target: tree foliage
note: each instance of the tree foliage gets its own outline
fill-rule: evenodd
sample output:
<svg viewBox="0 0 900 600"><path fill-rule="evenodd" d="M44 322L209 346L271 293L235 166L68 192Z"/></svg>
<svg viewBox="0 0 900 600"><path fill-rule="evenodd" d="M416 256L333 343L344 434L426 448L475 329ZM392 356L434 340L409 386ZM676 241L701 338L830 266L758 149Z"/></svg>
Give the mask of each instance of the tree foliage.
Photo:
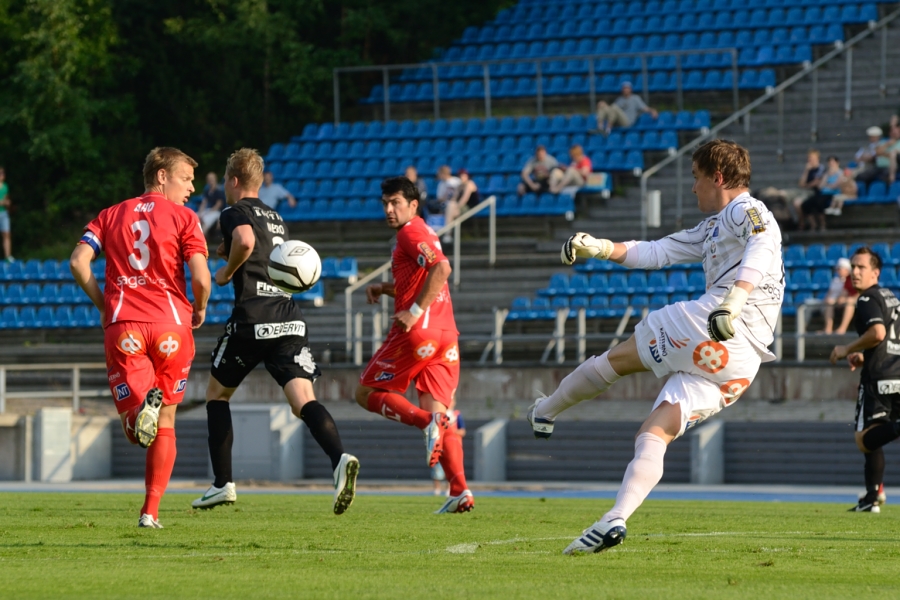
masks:
<svg viewBox="0 0 900 600"><path fill-rule="evenodd" d="M176 145L197 158L204 168L218 168L233 149L246 145L263 149L300 131L305 123L331 118L333 67L426 60L436 48L449 44L466 26L487 20L513 0L390 0L0 0L0 164L5 164L14 205L13 230L16 247L36 251L52 242L43 234L48 228L80 226L102 207L141 192L140 168L145 154L155 145ZM342 100L355 103L351 93Z"/></svg>

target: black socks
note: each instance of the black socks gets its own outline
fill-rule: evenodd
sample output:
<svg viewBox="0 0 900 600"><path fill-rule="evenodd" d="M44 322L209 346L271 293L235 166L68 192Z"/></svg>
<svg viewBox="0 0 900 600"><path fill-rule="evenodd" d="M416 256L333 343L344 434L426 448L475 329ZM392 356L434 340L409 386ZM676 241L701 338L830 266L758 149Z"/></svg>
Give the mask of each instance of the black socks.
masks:
<svg viewBox="0 0 900 600"><path fill-rule="evenodd" d="M332 462L332 469L336 469L344 450L336 425L327 409L317 401L313 400L305 404L301 409L300 419L305 422L314 438Z"/></svg>
<svg viewBox="0 0 900 600"><path fill-rule="evenodd" d="M883 481L885 468L885 458L883 448L879 448L869 453L865 454L865 465L864 470L866 491L867 491L865 500L872 503L876 500L879 488Z"/></svg>
<svg viewBox="0 0 900 600"><path fill-rule="evenodd" d="M211 461L215 478L213 485L219 488L223 487L226 483L233 482L232 465L232 449L234 436L229 401L209 401L206 405L208 417L208 443Z"/></svg>

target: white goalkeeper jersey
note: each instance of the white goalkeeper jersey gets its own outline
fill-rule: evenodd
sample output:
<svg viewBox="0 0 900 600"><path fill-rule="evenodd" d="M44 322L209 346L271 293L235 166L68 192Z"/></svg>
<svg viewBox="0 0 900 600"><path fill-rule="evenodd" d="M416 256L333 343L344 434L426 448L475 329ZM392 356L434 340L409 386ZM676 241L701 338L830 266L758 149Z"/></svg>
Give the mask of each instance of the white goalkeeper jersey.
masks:
<svg viewBox="0 0 900 600"><path fill-rule="evenodd" d="M781 308L785 284L781 232L773 216L764 204L746 192L737 197L718 213L707 218L695 227L675 233L657 241L628 243L629 249L627 267L646 269L659 269L673 264L702 262L706 280L707 293L721 301L735 282L739 269L748 269L756 272L762 276L750 295L739 319L735 320L736 332L744 334L765 362L775 358L767 348L774 341L774 332Z"/></svg>

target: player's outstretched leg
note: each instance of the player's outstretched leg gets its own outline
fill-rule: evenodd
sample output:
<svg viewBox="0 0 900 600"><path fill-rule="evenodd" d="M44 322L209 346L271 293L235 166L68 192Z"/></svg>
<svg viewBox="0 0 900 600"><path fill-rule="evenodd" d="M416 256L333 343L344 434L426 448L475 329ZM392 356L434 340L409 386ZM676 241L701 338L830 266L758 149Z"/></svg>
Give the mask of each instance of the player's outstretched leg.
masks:
<svg viewBox="0 0 900 600"><path fill-rule="evenodd" d="M161 390L157 388L152 388L147 394L134 420L134 436L140 446L147 449L154 441L157 436L159 413L162 403L163 395Z"/></svg>
<svg viewBox="0 0 900 600"><path fill-rule="evenodd" d="M552 435L556 417L565 410L585 400L591 399L604 392L621 377L610 364L609 356L612 351L608 351L599 356L592 356L579 366L562 381L556 391L548 397L539 398L529 409L527 418L533 429L536 438L545 439Z"/></svg>
<svg viewBox="0 0 900 600"><path fill-rule="evenodd" d="M666 441L653 433L645 432L637 436L635 443L635 457L628 466L613 508L575 540L564 550L565 554L592 552L599 552L622 542L626 535L625 522L649 494L662 477L663 471L663 460L667 445Z"/></svg>
<svg viewBox="0 0 900 600"><path fill-rule="evenodd" d="M156 524L152 527L160 528L158 517L159 504L169 482L176 458L176 439L174 427L160 427L157 432L155 441L148 450L146 460L145 483L146 490L145 501L141 511L141 520L138 526L147 527L147 516Z"/></svg>
<svg viewBox="0 0 900 600"><path fill-rule="evenodd" d="M437 510L434 514L470 512L474 507L474 497L472 493L467 487L463 463L463 450L461 438L452 430L448 430L444 438L444 448L439 460L450 485L449 496L441 508Z"/></svg>
<svg viewBox="0 0 900 600"><path fill-rule="evenodd" d="M372 413L380 414L386 418L400 422L423 430L426 448L426 459L429 467L433 467L438 461L443 450L444 434L450 421L445 413L439 412L433 413L413 405L404 397L396 393L359 386L356 396L358 404Z"/></svg>
<svg viewBox="0 0 900 600"><path fill-rule="evenodd" d="M233 504L236 500L236 489L233 480L232 465L233 428L229 401L212 400L207 402L208 428L208 444L214 476L214 481L210 487L203 495L192 502L193 508L209 509L222 504Z"/></svg>

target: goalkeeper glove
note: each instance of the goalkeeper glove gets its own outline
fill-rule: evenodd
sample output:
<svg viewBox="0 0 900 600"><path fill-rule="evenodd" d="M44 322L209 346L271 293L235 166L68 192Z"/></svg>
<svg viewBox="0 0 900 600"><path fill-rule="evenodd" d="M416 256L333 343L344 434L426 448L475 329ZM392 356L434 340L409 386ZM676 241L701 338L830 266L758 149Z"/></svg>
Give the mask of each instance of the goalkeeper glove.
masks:
<svg viewBox="0 0 900 600"><path fill-rule="evenodd" d="M732 286L721 304L709 314L707 322L709 336L713 341L722 342L733 338L735 334L733 320L739 316L749 296L749 292L740 287Z"/></svg>
<svg viewBox="0 0 900 600"><path fill-rule="evenodd" d="M569 238L564 244L561 250L561 262L567 265L571 265L575 262L576 258L597 258L603 260L608 259L612 253L615 245L610 240L604 239L596 239L588 234L579 232Z"/></svg>

